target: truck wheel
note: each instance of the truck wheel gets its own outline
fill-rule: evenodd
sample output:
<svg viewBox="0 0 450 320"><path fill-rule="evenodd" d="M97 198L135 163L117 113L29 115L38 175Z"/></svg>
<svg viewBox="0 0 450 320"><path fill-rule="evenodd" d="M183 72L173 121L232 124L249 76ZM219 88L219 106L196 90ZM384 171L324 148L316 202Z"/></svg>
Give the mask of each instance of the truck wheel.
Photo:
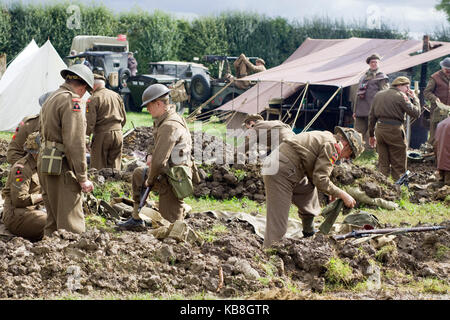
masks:
<svg viewBox="0 0 450 320"><path fill-rule="evenodd" d="M197 74L192 78L191 83L191 97L195 100L200 102L204 102L210 97L211 93L211 86L209 80L202 74Z"/></svg>
<svg viewBox="0 0 450 320"><path fill-rule="evenodd" d="M124 68L120 69L118 74L119 80L119 88L122 88L127 86L126 84L128 79L131 77L131 71L127 68Z"/></svg>

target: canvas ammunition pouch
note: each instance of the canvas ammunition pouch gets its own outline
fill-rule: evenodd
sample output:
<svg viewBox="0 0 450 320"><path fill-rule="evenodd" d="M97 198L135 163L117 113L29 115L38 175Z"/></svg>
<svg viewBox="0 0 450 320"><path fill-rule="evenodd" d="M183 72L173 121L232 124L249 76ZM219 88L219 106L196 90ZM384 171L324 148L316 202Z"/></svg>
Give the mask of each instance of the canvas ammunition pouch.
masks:
<svg viewBox="0 0 450 320"><path fill-rule="evenodd" d="M42 145L41 167L40 169L41 173L49 175L60 175L62 171L62 164L64 156L64 146L61 144L55 142L51 142L45 141Z"/></svg>
<svg viewBox="0 0 450 320"><path fill-rule="evenodd" d="M192 195L194 190L192 180L192 171L190 167L182 165L174 166L169 169L167 173L169 183L172 187L174 193L178 199L183 199Z"/></svg>

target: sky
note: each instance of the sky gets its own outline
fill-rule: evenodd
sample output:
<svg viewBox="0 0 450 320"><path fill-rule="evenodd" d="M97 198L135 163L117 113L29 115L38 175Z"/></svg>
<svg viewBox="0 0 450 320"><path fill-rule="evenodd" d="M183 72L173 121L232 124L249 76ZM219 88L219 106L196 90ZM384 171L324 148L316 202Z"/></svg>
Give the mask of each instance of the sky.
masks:
<svg viewBox="0 0 450 320"><path fill-rule="evenodd" d="M395 1L391 0L295 0L164 0L77 0L87 4L102 3L116 12L135 10L139 8L151 12L157 9L180 17L191 18L204 15L214 15L226 11L243 11L262 14L271 17L279 16L291 20L295 19L300 21L304 18L325 17L351 22L355 21L368 23L369 27L375 27L381 23L385 23L396 28L400 31L409 31L411 38L422 39L424 34L430 34L437 30L450 27L445 14L433 8L440 0L399 0ZM55 2L55 0L22 0L22 2L47 3ZM13 0L7 2L15 2Z"/></svg>

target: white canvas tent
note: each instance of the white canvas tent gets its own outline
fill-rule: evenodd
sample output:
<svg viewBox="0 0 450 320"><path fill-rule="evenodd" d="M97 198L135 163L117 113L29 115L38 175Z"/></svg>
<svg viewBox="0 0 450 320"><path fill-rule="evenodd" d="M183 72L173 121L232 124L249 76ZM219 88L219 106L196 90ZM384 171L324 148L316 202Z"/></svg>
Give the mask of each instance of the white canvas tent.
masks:
<svg viewBox="0 0 450 320"><path fill-rule="evenodd" d="M0 81L0 131L13 131L24 117L33 115L39 113L40 107L38 100L41 95L49 91L56 90L63 83L63 79L60 75L60 71L67 67L64 62L54 48L49 40L40 49L33 39L29 44L10 64Z"/></svg>

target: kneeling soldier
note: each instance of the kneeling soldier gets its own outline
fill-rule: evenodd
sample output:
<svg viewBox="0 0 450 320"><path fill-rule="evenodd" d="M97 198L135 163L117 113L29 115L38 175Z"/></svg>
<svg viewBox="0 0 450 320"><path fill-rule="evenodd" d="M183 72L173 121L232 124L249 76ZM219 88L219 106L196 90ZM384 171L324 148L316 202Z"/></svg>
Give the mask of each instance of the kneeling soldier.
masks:
<svg viewBox="0 0 450 320"><path fill-rule="evenodd" d="M15 235L23 237L32 240L38 240L43 237L44 228L46 223L47 215L43 207L43 200L37 172L37 165L36 161L40 145L39 133L34 131L27 139L24 145L24 149L28 154L16 162L12 167L5 187L2 192L2 196L5 200L3 216L2 220L9 231Z"/></svg>

